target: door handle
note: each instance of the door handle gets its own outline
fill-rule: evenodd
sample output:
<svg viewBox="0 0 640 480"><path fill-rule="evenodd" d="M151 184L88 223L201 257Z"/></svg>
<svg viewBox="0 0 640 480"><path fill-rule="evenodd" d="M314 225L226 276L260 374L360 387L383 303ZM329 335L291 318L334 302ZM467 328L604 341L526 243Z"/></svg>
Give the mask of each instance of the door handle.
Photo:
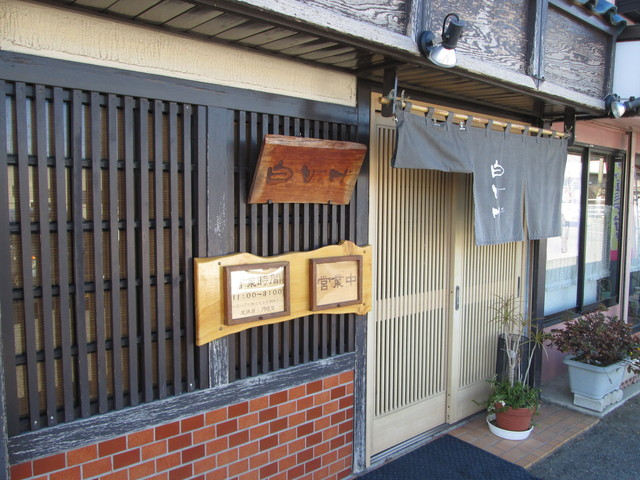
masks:
<svg viewBox="0 0 640 480"><path fill-rule="evenodd" d="M455 310L458 311L460 307L460 286L456 286L455 291Z"/></svg>

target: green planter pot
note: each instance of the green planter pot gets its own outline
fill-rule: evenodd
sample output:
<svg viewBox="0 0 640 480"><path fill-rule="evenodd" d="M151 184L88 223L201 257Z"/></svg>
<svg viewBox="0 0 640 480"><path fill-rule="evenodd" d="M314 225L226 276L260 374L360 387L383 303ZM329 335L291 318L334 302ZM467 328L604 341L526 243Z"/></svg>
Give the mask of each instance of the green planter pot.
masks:
<svg viewBox="0 0 640 480"><path fill-rule="evenodd" d="M575 361L568 357L564 357L563 362L568 366L569 372L570 388L572 393L597 400L603 399L606 395L618 389L622 380L627 362L621 362L605 367L597 366Z"/></svg>

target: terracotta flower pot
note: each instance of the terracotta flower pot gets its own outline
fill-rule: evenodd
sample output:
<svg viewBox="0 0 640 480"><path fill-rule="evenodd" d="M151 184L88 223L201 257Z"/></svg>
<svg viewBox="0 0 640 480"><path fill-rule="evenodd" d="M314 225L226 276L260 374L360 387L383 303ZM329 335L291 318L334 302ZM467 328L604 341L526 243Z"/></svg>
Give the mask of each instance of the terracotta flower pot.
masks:
<svg viewBox="0 0 640 480"><path fill-rule="evenodd" d="M535 412L535 408L519 408L515 409L508 407L507 410L501 412L497 411L495 420L496 426L502 429L512 431L527 431L531 426L532 418Z"/></svg>

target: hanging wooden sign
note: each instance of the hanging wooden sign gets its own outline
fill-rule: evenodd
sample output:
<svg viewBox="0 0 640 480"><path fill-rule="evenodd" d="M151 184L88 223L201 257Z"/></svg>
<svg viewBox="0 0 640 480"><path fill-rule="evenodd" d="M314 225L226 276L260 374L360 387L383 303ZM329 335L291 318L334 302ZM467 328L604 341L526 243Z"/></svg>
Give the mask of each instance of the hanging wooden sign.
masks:
<svg viewBox="0 0 640 480"><path fill-rule="evenodd" d="M367 150L366 145L352 142L336 141L267 134L264 139L253 180L248 203L297 203L348 204L361 168Z"/></svg>
<svg viewBox="0 0 640 480"><path fill-rule="evenodd" d="M196 345L203 345L215 339L256 326L276 323L313 314L318 311L329 314L355 313L362 316L371 309L371 246L359 247L347 241L337 245L328 246L309 252L297 252L266 258L244 253L212 258L194 258L196 314Z"/></svg>

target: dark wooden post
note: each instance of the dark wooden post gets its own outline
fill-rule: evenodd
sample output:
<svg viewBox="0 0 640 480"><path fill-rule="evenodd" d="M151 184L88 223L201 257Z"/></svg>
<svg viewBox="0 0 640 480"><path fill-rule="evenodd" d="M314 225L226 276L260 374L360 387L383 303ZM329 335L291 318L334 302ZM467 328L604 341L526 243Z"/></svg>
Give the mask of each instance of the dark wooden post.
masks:
<svg viewBox="0 0 640 480"><path fill-rule="evenodd" d="M397 96L397 70L395 67L391 67L384 70L383 87L383 95L388 95L391 91L396 92L393 94ZM393 102L387 104L383 104L381 109L381 113L383 117L390 117L394 115L395 109L395 102L391 101Z"/></svg>
<svg viewBox="0 0 640 480"><path fill-rule="evenodd" d="M530 3L530 20L528 28L529 45L527 73L534 78L536 85L537 89L544 80L545 71L544 66L545 61L544 54L544 38L546 29L548 5L548 0L536 0Z"/></svg>
<svg viewBox="0 0 640 480"><path fill-rule="evenodd" d="M207 256L219 256L233 252L234 198L234 186L233 177L234 173L233 114L229 109L209 107L207 126L207 142L209 146L207 158L207 170L208 186ZM213 387L229 383L229 336L209 342L209 353L210 386Z"/></svg>

